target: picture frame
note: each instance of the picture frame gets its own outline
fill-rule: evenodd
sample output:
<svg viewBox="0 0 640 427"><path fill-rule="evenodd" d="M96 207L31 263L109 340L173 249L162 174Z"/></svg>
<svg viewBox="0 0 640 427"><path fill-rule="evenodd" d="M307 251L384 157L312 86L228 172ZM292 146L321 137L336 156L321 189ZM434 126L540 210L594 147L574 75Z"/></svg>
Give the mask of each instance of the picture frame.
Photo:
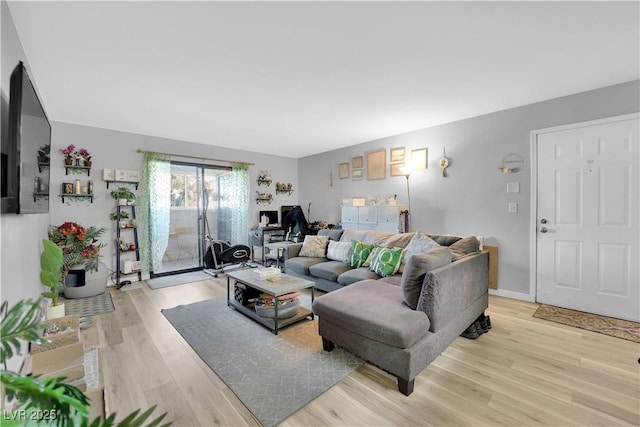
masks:
<svg viewBox="0 0 640 427"><path fill-rule="evenodd" d="M427 169L428 163L428 153L427 148L412 150L411 155L411 165L413 170L422 170Z"/></svg>
<svg viewBox="0 0 640 427"><path fill-rule="evenodd" d="M405 163L393 163L391 164L390 165L390 176L405 176L401 169L405 166Z"/></svg>
<svg viewBox="0 0 640 427"><path fill-rule="evenodd" d="M364 170L362 169L353 169L352 174L352 179L355 180L362 180L364 176Z"/></svg>
<svg viewBox="0 0 640 427"><path fill-rule="evenodd" d="M128 171L126 170L115 169L115 181L127 181L128 179Z"/></svg>
<svg viewBox="0 0 640 427"><path fill-rule="evenodd" d="M367 153L367 180L382 180L386 179L386 149L381 149L383 150L378 150Z"/></svg>
<svg viewBox="0 0 640 427"><path fill-rule="evenodd" d="M134 182L139 182L140 180L140 172L138 171L127 171L127 181Z"/></svg>
<svg viewBox="0 0 640 427"><path fill-rule="evenodd" d="M405 163L406 153L405 147L396 147L398 148L394 148L390 149L390 163Z"/></svg>
<svg viewBox="0 0 640 427"><path fill-rule="evenodd" d="M63 183L62 186L62 190L63 194L74 194L74 184L72 183Z"/></svg>
<svg viewBox="0 0 640 427"><path fill-rule="evenodd" d="M339 178L342 179L346 179L350 177L350 166L348 162L346 163L340 163L339 166Z"/></svg>
<svg viewBox="0 0 640 427"><path fill-rule="evenodd" d="M355 169L359 169L364 168L364 160L363 156L356 156L352 158L352 168Z"/></svg>

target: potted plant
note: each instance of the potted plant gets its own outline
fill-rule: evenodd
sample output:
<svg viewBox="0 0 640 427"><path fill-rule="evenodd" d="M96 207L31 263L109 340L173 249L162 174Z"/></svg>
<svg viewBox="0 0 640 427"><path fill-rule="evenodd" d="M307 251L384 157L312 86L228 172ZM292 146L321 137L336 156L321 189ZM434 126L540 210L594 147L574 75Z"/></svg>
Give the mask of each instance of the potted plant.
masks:
<svg viewBox="0 0 640 427"><path fill-rule="evenodd" d="M50 240L42 239L43 249L40 260L41 268L40 278L43 285L50 290L41 293L42 296L51 300L51 305L46 307L45 315L47 319L59 318L65 316L65 304L59 302L59 284L63 275L63 253L61 248Z"/></svg>
<svg viewBox="0 0 640 427"><path fill-rule="evenodd" d="M91 155L89 151L84 148L82 148L78 151L78 155L83 159L84 165L85 166L90 168L92 164L91 159Z"/></svg>
<svg viewBox="0 0 640 427"><path fill-rule="evenodd" d="M60 150L64 157L65 163L65 165L72 165L76 154L74 150L75 150L75 145L71 144L65 148Z"/></svg>
<svg viewBox="0 0 640 427"><path fill-rule="evenodd" d="M111 196L114 200L117 200L119 205L123 205L132 204L133 201L135 201L135 195L128 188L124 187L120 187L110 192Z"/></svg>
<svg viewBox="0 0 640 427"><path fill-rule="evenodd" d="M114 212L110 214L110 219L113 221L118 221L119 223L119 227L121 228L125 228L128 224L127 218L128 220L129 216L130 215L126 212L122 211L120 212Z"/></svg>
<svg viewBox="0 0 640 427"><path fill-rule="evenodd" d="M43 146L38 149L38 155L37 159L38 163L43 164L49 164L50 146L50 144L46 144L48 145Z"/></svg>
<svg viewBox="0 0 640 427"><path fill-rule="evenodd" d="M79 224L74 222L66 222L57 227L53 226L49 232L49 239L62 249L63 256L63 266L65 271L73 269L84 269L90 271L97 271L99 263L100 249L106 245L102 243L98 243L98 238L107 230L103 228L98 229L94 227L85 228Z"/></svg>

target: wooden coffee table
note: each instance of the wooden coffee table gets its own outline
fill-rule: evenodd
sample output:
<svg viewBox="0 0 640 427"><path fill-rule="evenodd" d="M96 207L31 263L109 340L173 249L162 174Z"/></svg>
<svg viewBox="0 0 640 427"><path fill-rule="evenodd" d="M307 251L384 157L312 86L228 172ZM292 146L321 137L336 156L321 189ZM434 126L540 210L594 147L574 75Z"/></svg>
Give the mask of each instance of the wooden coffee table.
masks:
<svg viewBox="0 0 640 427"><path fill-rule="evenodd" d="M305 289L311 289L311 301L313 304L314 296L314 282L285 274L279 274L280 280L276 281L270 281L266 279L260 279L256 273L252 269L238 270L225 273L227 276L227 305L233 308L270 329L273 333L277 335L280 328L287 326L307 318L314 319L313 311L298 306L295 314L291 317L280 319L278 317L278 304L275 304L275 318L264 317L257 314L253 303L246 305L237 302L232 296L232 283L239 283L267 294L277 297Z"/></svg>

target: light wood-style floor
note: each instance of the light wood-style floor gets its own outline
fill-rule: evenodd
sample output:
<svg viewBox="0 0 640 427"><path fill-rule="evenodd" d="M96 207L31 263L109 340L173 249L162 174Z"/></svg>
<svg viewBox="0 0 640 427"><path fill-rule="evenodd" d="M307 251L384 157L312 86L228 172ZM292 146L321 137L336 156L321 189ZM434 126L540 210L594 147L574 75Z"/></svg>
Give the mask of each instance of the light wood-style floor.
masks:
<svg viewBox="0 0 640 427"><path fill-rule="evenodd" d="M367 364L286 420L282 426L415 426L640 426L640 345L635 343L557 324L531 317L538 304L491 296L489 311L494 329L475 340L459 338L416 379L414 393L408 398L397 392L394 377ZM95 325L84 331L85 342L99 345L108 413L117 412L121 417L136 409L157 405L156 415L166 411L175 426L253 426L259 424L223 382L208 368L161 314L160 309L226 295L226 279L214 279L154 291L146 287L128 291L111 290L116 311L95 317Z"/></svg>

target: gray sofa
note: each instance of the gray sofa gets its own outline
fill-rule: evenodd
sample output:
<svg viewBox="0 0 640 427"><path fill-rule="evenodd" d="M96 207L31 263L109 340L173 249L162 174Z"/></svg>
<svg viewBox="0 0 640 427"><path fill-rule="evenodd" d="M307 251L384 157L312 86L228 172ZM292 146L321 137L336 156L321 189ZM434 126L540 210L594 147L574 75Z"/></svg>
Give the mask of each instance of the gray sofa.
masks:
<svg viewBox="0 0 640 427"><path fill-rule="evenodd" d="M398 390L407 396L412 393L416 376L454 340L483 314L488 305L488 253L479 250L463 254L451 246L462 239L456 236L431 236L442 246L428 253L414 254L406 261L402 273L383 278L376 276L349 283L357 275L369 275L362 269L349 269L333 264L323 266L319 264L336 261L288 258L285 262L286 273L302 276L301 266L306 265L307 271L323 274L333 265L336 281L329 280L329 276L319 277L309 274L303 275L308 279L314 280L320 289L328 289L333 291L314 299L313 312L319 316L319 333L322 337L324 350L330 351L337 345L398 377ZM410 240L410 235L383 235L374 231L378 244ZM367 237L371 233L347 233L336 238Z"/></svg>

